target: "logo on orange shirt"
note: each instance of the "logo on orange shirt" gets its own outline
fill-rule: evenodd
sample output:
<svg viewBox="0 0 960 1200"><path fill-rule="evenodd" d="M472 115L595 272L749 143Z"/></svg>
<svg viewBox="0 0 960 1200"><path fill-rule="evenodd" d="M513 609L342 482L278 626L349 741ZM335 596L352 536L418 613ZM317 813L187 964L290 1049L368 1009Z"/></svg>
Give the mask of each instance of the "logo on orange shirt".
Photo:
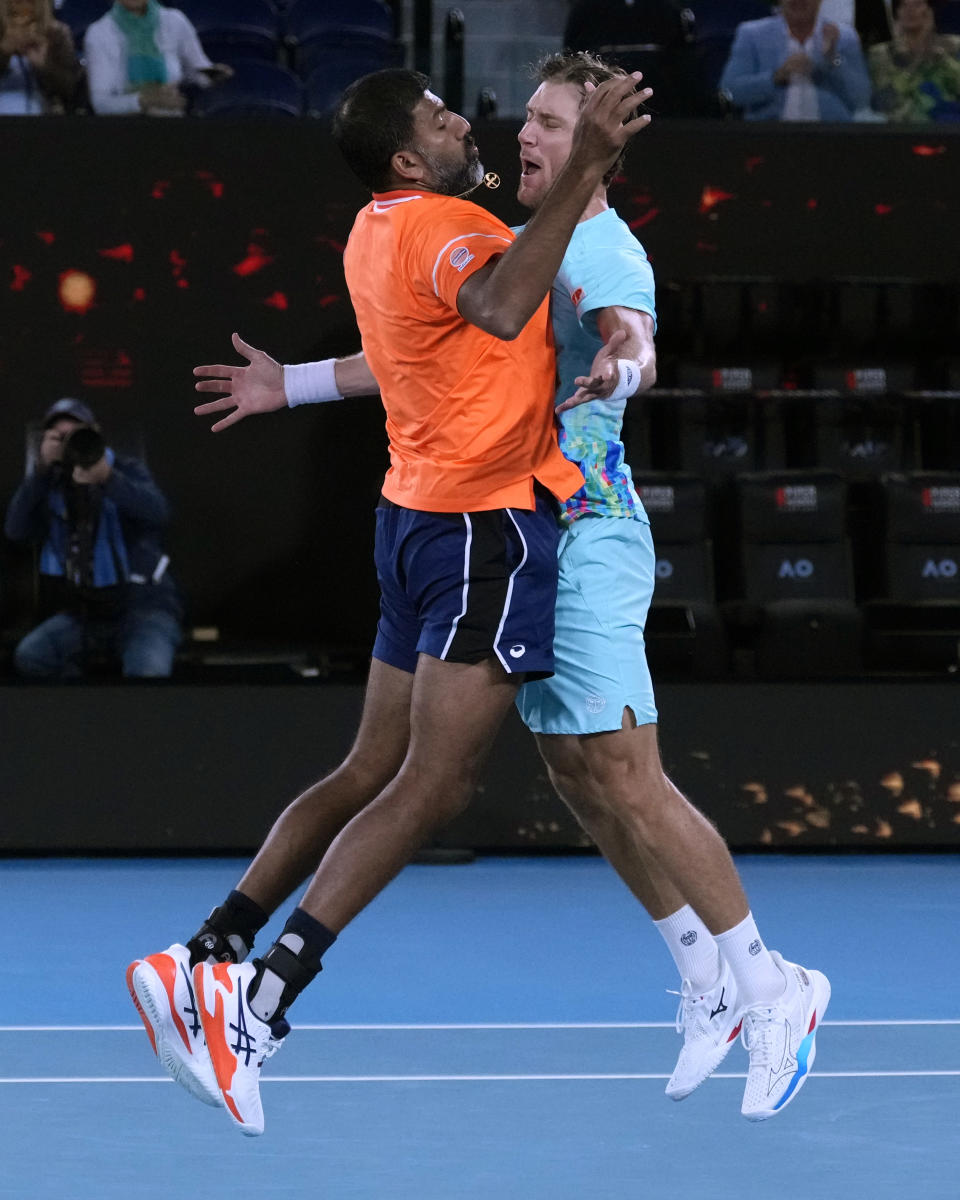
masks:
<svg viewBox="0 0 960 1200"><path fill-rule="evenodd" d="M458 272L462 272L467 265L476 257L465 247L461 246L452 251L449 258L450 263Z"/></svg>

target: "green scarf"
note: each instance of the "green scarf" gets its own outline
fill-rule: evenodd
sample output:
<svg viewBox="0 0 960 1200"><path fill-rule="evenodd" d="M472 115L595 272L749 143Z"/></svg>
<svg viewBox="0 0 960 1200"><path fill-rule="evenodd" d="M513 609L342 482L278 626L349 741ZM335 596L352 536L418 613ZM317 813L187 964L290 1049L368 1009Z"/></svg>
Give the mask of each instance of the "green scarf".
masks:
<svg viewBox="0 0 960 1200"><path fill-rule="evenodd" d="M128 59L127 76L133 90L140 90L144 85L167 82L167 73L165 61L157 46L156 35L160 19L160 7L157 0L148 0L146 12L141 16L130 11L118 3L114 3L109 15L120 29L126 42Z"/></svg>

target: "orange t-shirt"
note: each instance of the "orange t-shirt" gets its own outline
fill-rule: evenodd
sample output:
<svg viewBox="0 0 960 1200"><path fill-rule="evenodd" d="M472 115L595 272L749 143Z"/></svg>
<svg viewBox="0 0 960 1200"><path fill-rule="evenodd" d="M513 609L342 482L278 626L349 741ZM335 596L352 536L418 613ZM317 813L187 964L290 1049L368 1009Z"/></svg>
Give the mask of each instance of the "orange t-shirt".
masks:
<svg viewBox="0 0 960 1200"><path fill-rule="evenodd" d="M345 273L368 363L379 384L387 418L391 462L382 493L400 506L427 511L478 511L505 507L534 508L533 480L539 480L559 499L566 499L583 485L583 475L559 451L554 416L555 361L547 297L520 335L512 341L500 340L465 321L456 309L458 289L472 273L506 250L515 237L501 221L471 202L430 192L398 191L378 195L358 214L344 254Z"/></svg>

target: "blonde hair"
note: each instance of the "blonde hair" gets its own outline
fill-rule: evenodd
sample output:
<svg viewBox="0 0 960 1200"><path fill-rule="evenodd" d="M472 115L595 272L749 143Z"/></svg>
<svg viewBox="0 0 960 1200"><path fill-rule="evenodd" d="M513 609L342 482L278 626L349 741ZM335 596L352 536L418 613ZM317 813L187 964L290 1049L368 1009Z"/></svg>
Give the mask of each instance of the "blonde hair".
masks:
<svg viewBox="0 0 960 1200"><path fill-rule="evenodd" d="M34 19L41 30L46 33L55 22L52 4L52 0L26 0L31 4L33 9ZM8 11L10 0L0 0L0 33L4 30L9 20Z"/></svg>

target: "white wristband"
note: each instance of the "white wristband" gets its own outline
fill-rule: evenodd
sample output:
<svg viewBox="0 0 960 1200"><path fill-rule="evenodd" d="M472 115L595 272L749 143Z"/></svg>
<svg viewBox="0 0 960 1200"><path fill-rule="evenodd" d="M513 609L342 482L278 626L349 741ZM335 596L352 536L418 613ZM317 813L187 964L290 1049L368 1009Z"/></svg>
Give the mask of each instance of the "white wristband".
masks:
<svg viewBox="0 0 960 1200"><path fill-rule="evenodd" d="M638 362L632 360L618 359L619 382L613 392L607 397L607 401L618 401L625 400L632 396L640 387L642 376L641 368Z"/></svg>
<svg viewBox="0 0 960 1200"><path fill-rule="evenodd" d="M336 359L331 358L324 360L303 364L283 365L283 384L289 408L305 404L322 403L342 399L343 395L337 387L335 372Z"/></svg>

